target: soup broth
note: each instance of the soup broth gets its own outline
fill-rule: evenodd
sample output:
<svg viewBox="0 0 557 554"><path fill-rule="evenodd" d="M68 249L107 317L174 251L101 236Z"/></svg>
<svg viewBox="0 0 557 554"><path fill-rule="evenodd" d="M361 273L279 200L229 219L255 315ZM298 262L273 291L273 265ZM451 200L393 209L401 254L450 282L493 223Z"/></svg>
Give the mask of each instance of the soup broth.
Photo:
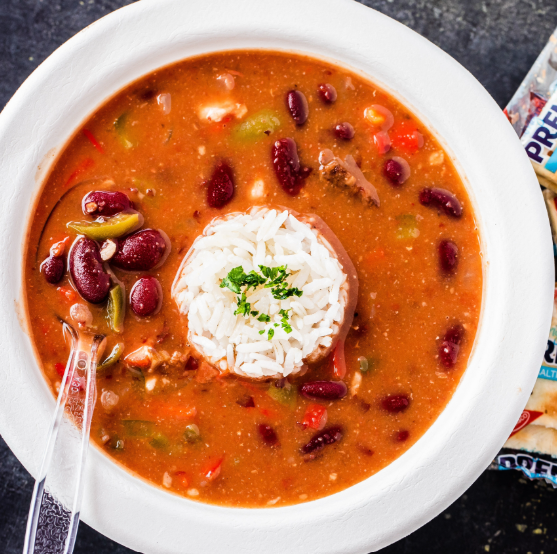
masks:
<svg viewBox="0 0 557 554"><path fill-rule="evenodd" d="M90 116L67 144L45 182L29 230L25 269L28 316L45 377L54 394L58 393L68 353L57 314L109 337L104 361L112 351L119 360L98 370L96 404L90 437L101 450L124 467L152 483L193 500L235 507L280 506L313 500L347 488L384 468L418 441L448 403L467 365L478 325L482 296L482 263L479 237L471 202L451 159L428 128L410 110L375 84L347 70L313 58L279 52L235 51L199 56L156 71L126 87ZM316 363L300 363L300 370L285 377L246 378L206 358L188 336L188 317L173 299L172 286L187 251L215 218L251 210L255 205L319 216L340 242L357 272L357 301L344 342L344 365L333 339L329 353ZM88 239L103 257L98 264L109 276L93 290L79 281L78 270L89 267L70 247L100 214L100 228L116 216L126 231L111 242L100 235ZM157 263L144 265L126 260L122 244L131 244L144 229L156 230ZM131 204L112 214L100 197L82 201L92 191L125 193ZM119 283L124 294L123 318L107 317L107 291ZM293 144L300 164L293 156L276 161ZM294 311L287 312L286 323L294 321Z"/></svg>

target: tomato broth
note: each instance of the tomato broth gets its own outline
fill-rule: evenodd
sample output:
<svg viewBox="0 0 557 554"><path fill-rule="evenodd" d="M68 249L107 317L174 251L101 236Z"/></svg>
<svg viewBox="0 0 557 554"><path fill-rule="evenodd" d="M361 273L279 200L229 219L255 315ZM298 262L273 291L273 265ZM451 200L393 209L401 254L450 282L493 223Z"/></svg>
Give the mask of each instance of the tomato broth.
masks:
<svg viewBox="0 0 557 554"><path fill-rule="evenodd" d="M31 332L47 380L54 394L58 393L68 354L57 315L108 336L108 345L97 374L97 399L90 437L103 452L129 470L152 483L193 500L235 507L281 506L313 500L340 491L376 473L409 449L437 418L453 394L468 363L478 325L482 298L482 261L479 235L470 198L449 156L431 132L410 110L374 83L340 67L310 57L267 51L235 51L190 58L142 77L106 102L82 125L64 149L45 182L30 225L25 264L25 287ZM317 214L337 237L355 266L359 287L356 306L344 344L345 367L337 367L334 348L325 358L286 378L247 379L208 362L188 339L188 321L171 296L172 283L191 244L216 217L249 210L254 206L280 206L300 214ZM124 194L105 198L106 191Z"/></svg>

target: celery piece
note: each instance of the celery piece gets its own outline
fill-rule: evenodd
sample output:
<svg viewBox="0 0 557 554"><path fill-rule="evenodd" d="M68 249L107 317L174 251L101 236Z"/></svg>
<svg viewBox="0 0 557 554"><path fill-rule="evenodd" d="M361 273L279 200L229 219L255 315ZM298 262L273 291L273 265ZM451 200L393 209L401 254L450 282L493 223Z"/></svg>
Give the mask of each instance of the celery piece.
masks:
<svg viewBox="0 0 557 554"><path fill-rule="evenodd" d="M127 124L128 113L124 112L115 120L114 125L118 138L123 147L127 149L130 149L136 146L136 141L132 137L129 131Z"/></svg>
<svg viewBox="0 0 557 554"><path fill-rule="evenodd" d="M419 230L417 227L417 221L415 215L402 215L395 217L398 224L396 234L396 238L402 240L406 240L416 238L419 236Z"/></svg>
<svg viewBox="0 0 557 554"><path fill-rule="evenodd" d="M123 422L125 433L128 437L134 437L149 438L154 436L156 431L156 427L154 423L150 421L138 420L123 420Z"/></svg>
<svg viewBox="0 0 557 554"><path fill-rule="evenodd" d="M143 223L143 217L137 212L124 212L108 218L101 218L92 222L70 222L66 225L80 234L84 235L94 240L103 241L109 238L116 238L129 233L140 227Z"/></svg>
<svg viewBox="0 0 557 554"><path fill-rule="evenodd" d="M110 290L108 299L107 310L108 323L112 330L118 333L122 333L124 329L125 303L123 288L121 285L117 284Z"/></svg>
<svg viewBox="0 0 557 554"><path fill-rule="evenodd" d="M164 449L168 447L170 442L168 438L164 435L160 433L156 433L153 437L149 442L149 443L153 448L160 449Z"/></svg>
<svg viewBox="0 0 557 554"><path fill-rule="evenodd" d="M111 353L100 363L97 366L97 371L104 370L109 367L115 364L120 358L124 350L124 343L118 343L113 349Z"/></svg>
<svg viewBox="0 0 557 554"><path fill-rule="evenodd" d="M252 142L269 135L279 128L281 122L277 115L273 110L267 109L263 109L250 117L235 127L232 133L233 138L239 141L246 142Z"/></svg>
<svg viewBox="0 0 557 554"><path fill-rule="evenodd" d="M184 433L184 437L187 442L192 444L201 441L200 431L198 426L194 424L189 424L191 425L186 426Z"/></svg>
<svg viewBox="0 0 557 554"><path fill-rule="evenodd" d="M297 391L296 387L288 383L284 387L280 388L276 387L272 382L267 392L267 393L271 398L280 403L284 405L288 406L292 408L295 406L297 395Z"/></svg>

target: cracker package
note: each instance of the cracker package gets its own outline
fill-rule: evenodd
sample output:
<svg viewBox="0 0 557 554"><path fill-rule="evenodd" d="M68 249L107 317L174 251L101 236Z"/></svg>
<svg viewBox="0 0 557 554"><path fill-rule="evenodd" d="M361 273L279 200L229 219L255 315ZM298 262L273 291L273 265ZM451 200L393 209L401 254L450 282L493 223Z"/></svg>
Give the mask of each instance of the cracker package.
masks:
<svg viewBox="0 0 557 554"><path fill-rule="evenodd" d="M541 185L557 193L557 29L552 35L524 80L505 109L505 113L521 140L538 176Z"/></svg>
<svg viewBox="0 0 557 554"><path fill-rule="evenodd" d="M505 109L505 113L520 138L537 174L543 193L551 225L555 254L557 241L557 29L551 37L519 88ZM557 306L555 301L557 290L557 283L554 298L552 325L537 381L527 404L511 435L491 465L491 469L502 470L518 469L532 479L543 479L557 488Z"/></svg>

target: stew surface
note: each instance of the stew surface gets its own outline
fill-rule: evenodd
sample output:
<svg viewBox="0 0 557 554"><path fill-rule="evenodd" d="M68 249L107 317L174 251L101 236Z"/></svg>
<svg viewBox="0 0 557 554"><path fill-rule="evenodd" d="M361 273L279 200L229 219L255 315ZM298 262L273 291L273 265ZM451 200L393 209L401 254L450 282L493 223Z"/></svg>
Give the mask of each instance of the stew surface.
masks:
<svg viewBox="0 0 557 554"><path fill-rule="evenodd" d="M109 336L104 359L115 354L98 372L98 395L91 433L92 440L111 458L150 482L195 500L229 506L258 507L287 505L317 499L358 483L391 463L420 438L445 407L467 366L479 319L482 296L482 264L479 236L468 194L450 159L431 132L403 105L369 81L339 67L306 57L262 51L237 51L189 59L157 71L130 85L98 109L67 144L44 184L29 231L25 270L28 317L45 376L54 394L58 393L68 352L56 314ZM356 268L359 285L357 305L344 346L346 370L335 366L334 354L285 379L248 379L222 372L202 358L188 339L187 319L171 297L171 287L187 250L213 219L232 212L246 212L254 206L281 206L302 214L317 214L336 235ZM345 395L304 395L304 382L346 382ZM82 202L93 191L123 192L132 204L108 214L102 195ZM141 229L158 230L145 243L152 257L144 265L134 259L140 213L144 219ZM287 169L277 167L277 141L293 139L299 160L284 158ZM350 155L365 178L364 187L349 164ZM319 156L331 149L333 166ZM91 231L90 225L98 215L106 219ZM91 282L79 272L99 272ZM149 276L134 293L129 294L138 280ZM104 267L96 263L102 245Z"/></svg>

